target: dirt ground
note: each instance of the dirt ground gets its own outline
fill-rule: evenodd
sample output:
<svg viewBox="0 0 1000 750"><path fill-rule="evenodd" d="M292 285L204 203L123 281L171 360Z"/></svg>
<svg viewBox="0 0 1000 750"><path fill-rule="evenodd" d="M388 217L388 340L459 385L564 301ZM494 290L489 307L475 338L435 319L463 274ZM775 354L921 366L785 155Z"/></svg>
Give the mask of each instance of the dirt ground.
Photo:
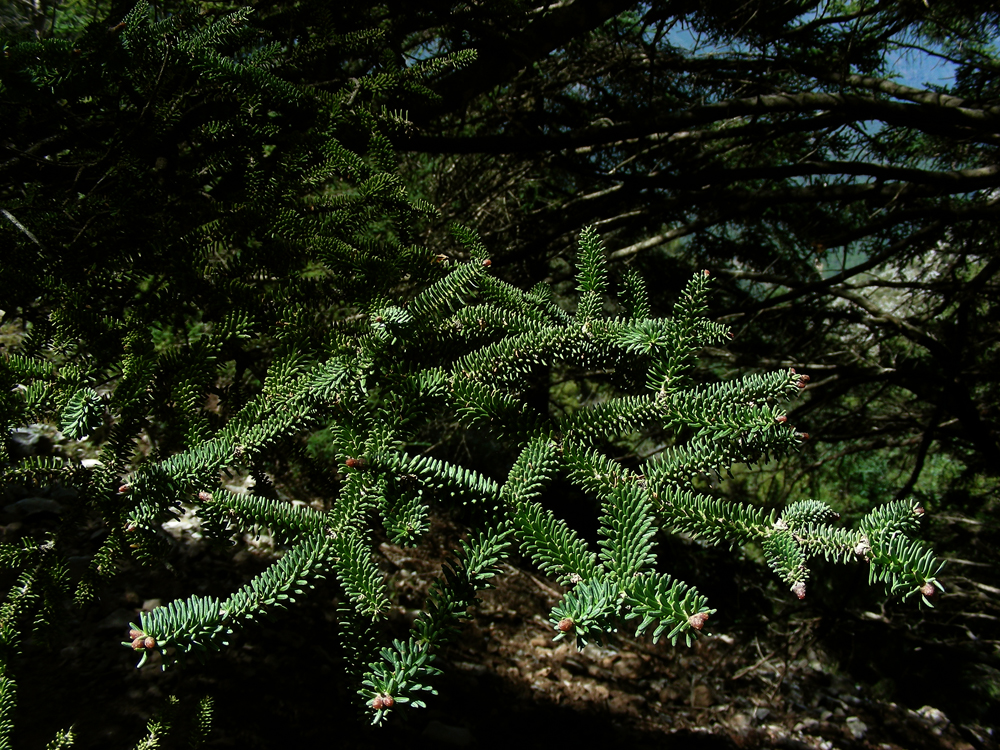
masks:
<svg viewBox="0 0 1000 750"><path fill-rule="evenodd" d="M189 714L200 695L215 695L215 727L205 747L256 749L284 747L549 748L581 743L644 748L813 748L993 750L996 710L967 678L978 654L993 654L995 641L944 637L958 628L946 596L934 614L905 603L876 612L845 609L829 593L839 587L866 588L864 571L853 571L801 603L778 588L748 585L762 575L746 561L734 565L732 556L680 544L667 555L680 576L698 585L720 611L705 629L713 631L689 648L620 633L611 642L578 650L567 642L554 643L547 615L562 590L518 560L512 561L436 664L444 670L426 709L398 710L386 727L375 729L344 679L336 630L337 589L330 583L262 625L239 634L227 652L160 671L157 658L137 671L133 652L119 645L137 612L191 593L224 595L260 571L272 557L266 543L257 542L235 552L193 543L188 529L180 528L170 570L124 567L100 600L68 627L52 651L28 642L19 667L19 706L14 747L43 748L57 729L75 726L79 748L135 747L147 722L173 694L180 699L179 714ZM460 525L437 517L429 546L406 550L383 541L378 547L395 606L388 627L402 637L447 553L462 535Z"/></svg>

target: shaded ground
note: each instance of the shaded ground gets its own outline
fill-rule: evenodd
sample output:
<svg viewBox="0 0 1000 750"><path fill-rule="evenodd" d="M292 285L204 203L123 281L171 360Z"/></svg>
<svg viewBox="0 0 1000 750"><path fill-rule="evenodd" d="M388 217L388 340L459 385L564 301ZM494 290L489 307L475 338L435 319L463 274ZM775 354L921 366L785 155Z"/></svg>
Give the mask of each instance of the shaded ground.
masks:
<svg viewBox="0 0 1000 750"><path fill-rule="evenodd" d="M947 596L933 616L906 604L887 612L849 613L832 600L827 608L791 603L774 608L764 591L746 590L743 572L730 556L696 548L672 550L679 575L697 583L721 612L709 622L717 634L700 639L690 648L629 638L579 651L567 643L553 643L547 615L560 589L524 566L511 565L437 664L445 669L427 709L398 711L388 727L373 731L344 682L336 631L336 589L331 584L260 627L239 635L227 652L162 673L155 663L136 671L134 653L119 644L138 609L193 593L224 595L266 566L270 556L267 547L236 552L178 544L170 572L126 568L85 620L70 624L53 653L28 646L20 670L16 748L43 748L57 729L75 724L81 748L132 747L143 736L145 721L173 694L189 704L205 693L216 696L216 721L207 748L388 747L553 748L572 742L628 744L630 748L927 748L955 750L996 748L988 704L975 705L977 684L959 684L976 654L992 653L992 643L950 642L939 635L933 649L926 636L959 628L962 613L948 612ZM380 548L397 604L389 625L402 635L461 530L448 520L436 519L430 545L413 551L383 543ZM831 584L842 589L865 584L861 570ZM817 604L831 599L831 593L816 589ZM730 599L742 591L740 607ZM867 671L862 686L856 673Z"/></svg>

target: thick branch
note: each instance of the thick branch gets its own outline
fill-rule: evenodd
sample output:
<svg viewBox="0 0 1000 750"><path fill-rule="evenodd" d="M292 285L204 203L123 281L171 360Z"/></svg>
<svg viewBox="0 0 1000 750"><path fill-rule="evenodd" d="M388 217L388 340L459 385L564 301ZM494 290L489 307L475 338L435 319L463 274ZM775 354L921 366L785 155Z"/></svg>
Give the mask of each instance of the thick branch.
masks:
<svg viewBox="0 0 1000 750"><path fill-rule="evenodd" d="M794 164L782 165L768 165L753 167L708 169L692 173L672 174L657 173L624 179L638 179L653 187L694 189L709 186L720 186L752 180L778 180L819 175L843 175L872 177L878 180L900 180L912 184L937 186L947 193L967 193L1000 185L1000 167L993 165L980 168L942 172L861 162L831 161L805 161ZM887 185L849 185L832 187L856 187L867 193L878 187L882 195L895 198L910 189L904 182ZM824 200L814 192L809 192L809 200ZM802 188L811 191L817 188Z"/></svg>
<svg viewBox="0 0 1000 750"><path fill-rule="evenodd" d="M741 118L767 116L781 113L824 112L853 121L875 120L924 132L984 143L1000 143L996 134L1000 123L1000 106L981 109L927 103L909 104L852 94L834 94L819 92L804 92L734 99L651 116L641 121L605 126L591 126L568 133L555 135L498 135L467 138L415 136L398 142L400 149L436 153L525 153L563 150L612 143L659 133L674 133L692 128Z"/></svg>
<svg viewBox="0 0 1000 750"><path fill-rule="evenodd" d="M418 124L445 113L463 111L474 98L514 78L518 72L635 5L633 0L576 0L575 2L548 6L553 10L532 21L522 32L501 39L477 41L478 58L475 62L442 81L439 90L444 92L441 100L431 105L412 104L409 108Z"/></svg>

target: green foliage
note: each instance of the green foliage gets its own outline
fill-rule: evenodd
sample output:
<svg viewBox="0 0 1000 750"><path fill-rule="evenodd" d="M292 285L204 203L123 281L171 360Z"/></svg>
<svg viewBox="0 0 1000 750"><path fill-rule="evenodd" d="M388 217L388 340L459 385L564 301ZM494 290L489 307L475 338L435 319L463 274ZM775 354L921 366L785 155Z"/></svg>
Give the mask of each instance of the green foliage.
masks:
<svg viewBox="0 0 1000 750"><path fill-rule="evenodd" d="M341 585L359 613L376 619L387 611L389 603L385 593L381 574L373 561L370 547L366 540L345 531L332 541L331 545L336 556L335 569Z"/></svg>
<svg viewBox="0 0 1000 750"><path fill-rule="evenodd" d="M46 750L63 750L66 748L70 748L75 742L75 736L72 730L60 730L52 741L46 745Z"/></svg>
<svg viewBox="0 0 1000 750"><path fill-rule="evenodd" d="M435 693L434 687L420 682L432 678L441 671L430 665L432 656L427 649L412 640L405 642L394 640L391 648L384 648L380 651L382 659L371 665L372 672L365 674L361 696L371 697L370 707L374 710L372 724L381 723L396 703L417 708L426 706L420 695L424 693ZM386 697L391 698L387 706Z"/></svg>
<svg viewBox="0 0 1000 750"><path fill-rule="evenodd" d="M163 710L155 714L148 720L146 728L147 735L135 746L135 750L153 750L165 746L173 746L180 740L189 747L196 748L202 745L211 727L212 707L213 702L210 697L202 698L194 709L193 721L186 722L188 708L176 696L169 696Z"/></svg>
<svg viewBox="0 0 1000 750"><path fill-rule="evenodd" d="M636 631L638 637L652 624L657 623L652 637L655 644L665 630L670 629L666 636L674 646L682 634L687 645L691 645L693 638L703 627L708 615L716 612L706 607L706 599L690 586L674 579L669 574L648 574L643 576L632 589L627 602L630 609L625 619L642 618Z"/></svg>
<svg viewBox="0 0 1000 750"><path fill-rule="evenodd" d="M585 325L599 316L607 286L607 263L603 246L594 228L587 228L580 235L580 252L578 276L578 290L580 298L576 316L577 322Z"/></svg>
<svg viewBox="0 0 1000 750"><path fill-rule="evenodd" d="M321 578L335 579L342 593L341 633L349 674L377 724L401 706L420 707L433 688L435 652L452 637L515 549L568 589L551 614L554 636L586 644L638 617L637 632L691 644L712 611L696 589L657 570L656 532L683 532L729 546L759 542L776 574L802 598L809 556L865 557L875 579L905 598L937 586L934 557L906 535L915 531L914 507L896 503L871 513L856 535L832 531L828 509L799 502L781 516L705 493L704 478L795 448L803 437L784 422L783 402L804 383L792 370L702 385L690 375L702 348L727 340L728 328L707 319L709 277L698 273L684 287L669 319L655 318L638 278L626 281L626 318L611 317L607 260L596 229L580 235L577 313L564 313L541 288L526 292L493 277L485 246L470 228L454 229L459 251L442 263L414 243L424 205L409 199L393 170L386 136L402 123L381 107L390 91L423 92L422 76L469 60L467 53L352 79L336 94L311 91L280 65L280 44L259 39L247 9L208 19L186 11L157 20L142 3L111 31L95 23L73 48L60 41L16 43L0 64L5 116L66 146L45 165L63 177L27 170L21 188L0 196L16 220L3 225L0 241L15 263L0 270L0 289L30 330L16 356L0 359L5 431L40 418L58 422L68 437L95 444L96 460L4 456L4 482L58 479L79 492L80 509L107 530L83 576L70 582L67 572L75 514L67 514L54 535L0 548L0 560L18 576L0 610L0 737L8 728L15 687L7 669L26 625L44 633L60 601L88 602L121 556L157 566L168 553L161 526L187 509L202 519L204 534L221 542L267 529L280 547L277 561L225 599L194 595L142 613L123 644L140 654L139 666L159 651L163 666L226 649L235 633L306 596ZM472 529L438 576L407 638L390 638L381 631L390 603L372 546L380 523L392 540L417 545L427 530L429 506L466 507ZM289 503L267 489L268 468L276 453L323 429L330 491L322 510ZM616 389L601 402L554 416L523 398L530 380L555 365L575 374L594 365L616 373ZM424 449L426 435L455 422L493 432L513 462L504 482ZM559 474L600 501L600 540L595 551L546 505L546 486ZM607 445L653 424L673 434L673 447L633 470L610 458ZM156 748L176 724L168 712L151 720L142 748ZM238 492L223 485L236 473L259 480L253 491ZM196 712L196 737L203 739L212 709L205 703ZM72 128L82 119L88 133L77 150Z"/></svg>
<svg viewBox="0 0 1000 750"><path fill-rule="evenodd" d="M0 749L9 750L13 747L10 743L10 736L14 728L13 715L16 704L16 685L13 678L7 674L5 669L3 674L0 674Z"/></svg>
<svg viewBox="0 0 1000 750"><path fill-rule="evenodd" d="M205 696L199 703L195 717L191 736L189 741L192 749L195 750L205 742L211 728L214 708L214 699L210 696Z"/></svg>
<svg viewBox="0 0 1000 750"><path fill-rule="evenodd" d="M60 430L71 439L78 439L88 436L101 423L103 415L98 394L92 388L84 388L73 393L66 405L60 421Z"/></svg>
<svg viewBox="0 0 1000 750"><path fill-rule="evenodd" d="M616 631L615 624L621 602L618 596L615 584L603 575L598 573L580 582L566 594L561 603L553 608L550 619L557 633L555 639L560 639L569 635L575 636L575 642L581 647L592 641L602 642L605 636Z"/></svg>

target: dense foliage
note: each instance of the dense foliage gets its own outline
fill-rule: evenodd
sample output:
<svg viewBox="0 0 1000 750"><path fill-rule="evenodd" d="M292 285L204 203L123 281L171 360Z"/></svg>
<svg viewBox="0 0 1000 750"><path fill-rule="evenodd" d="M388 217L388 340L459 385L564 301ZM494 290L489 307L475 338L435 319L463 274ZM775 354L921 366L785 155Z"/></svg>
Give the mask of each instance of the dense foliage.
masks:
<svg viewBox="0 0 1000 750"><path fill-rule="evenodd" d="M788 424L783 404L810 380L776 360L769 372L722 380L696 372L698 352L728 342L730 328L706 318L709 276L699 273L652 293L658 308L672 295L672 315L657 314L639 274L609 272L606 253L592 221L621 243L650 229L619 217L683 223L693 258L733 257L791 275L770 283L850 294L797 255L809 235L799 206L809 196L814 224L895 248L895 231L931 236L897 216L929 216L925 202L978 217L993 206L976 193L993 173L953 175L968 189L874 193L857 174L927 184L930 166L844 169L851 179L831 192L808 182L859 156L859 143L840 144L833 129L817 167L798 140L807 127L831 128L838 115L815 114L844 94L786 91L819 80L805 54L851 19L789 31L808 42L796 47L750 22L733 29L709 8L649 7L618 17L627 6L581 2L540 11L513 5L451 14L451 7L261 5L254 13L215 6L137 7L89 22L97 7L65 6L71 22L58 34L43 14L8 22L0 68L0 115L16 127L5 143L0 190L0 291L8 339L0 366L4 493L36 520L3 542L2 560L18 577L0 614L2 731L9 736L19 649L28 630L40 638L96 596L122 557L158 566L167 552L162 525L182 513L199 517L204 534L224 541L267 528L282 552L265 572L224 599L196 595L141 614L124 645L163 662L226 647L232 634L308 592L319 577L335 577L343 594L340 634L360 699L377 723L402 704L421 705L434 683L433 657L514 549L568 589L551 614L552 636L586 643L626 625L675 642L697 637L713 610L697 590L658 568L654 548L657 528L727 545L756 544L779 579L802 599L812 558L864 561L890 592L928 600L938 589L939 562L912 536L923 508L906 498L877 508L854 529L838 526L831 506L811 499L769 509L722 499L706 479L785 454L805 437ZM420 544L434 503L446 508L464 504L469 531L404 640L381 632L389 596L371 551L376 532L399 544ZM719 81L739 77L723 64L676 63L668 26L682 11L691 24L733 41L734 64L758 71L771 44L791 70L736 95ZM340 470L313 496L289 502L273 485L277 456L319 432ZM427 449L458 426L475 427L499 441L504 465L500 480ZM601 539L595 550L546 506L545 487L560 475L598 502ZM393 148L474 152L452 143L488 144L496 165L415 157L398 170ZM72 445L48 457L17 439L36 422L54 422ZM595 379L602 381L596 404L548 400L551 384ZM614 461L615 449L653 436L661 449L649 460ZM487 236L455 226L446 241L435 228L462 204ZM503 233L491 212L508 193L521 236ZM629 258L671 238L656 236L609 254ZM649 71L693 73L667 92ZM900 92L879 84L863 118ZM235 492L223 486L232 474L254 477L253 491ZM946 116L938 136L963 137L969 127ZM756 287L731 286L728 294L764 306ZM640 46L648 60L634 69L616 54ZM913 255L882 256L873 244L866 269ZM875 44L834 44L822 42L849 57ZM865 199L892 220L851 212ZM710 192L747 179L743 194ZM210 709L203 705L194 729L204 733ZM836 76L822 85L865 86ZM699 147L671 152L685 138ZM979 445L964 431L958 445Z"/></svg>

